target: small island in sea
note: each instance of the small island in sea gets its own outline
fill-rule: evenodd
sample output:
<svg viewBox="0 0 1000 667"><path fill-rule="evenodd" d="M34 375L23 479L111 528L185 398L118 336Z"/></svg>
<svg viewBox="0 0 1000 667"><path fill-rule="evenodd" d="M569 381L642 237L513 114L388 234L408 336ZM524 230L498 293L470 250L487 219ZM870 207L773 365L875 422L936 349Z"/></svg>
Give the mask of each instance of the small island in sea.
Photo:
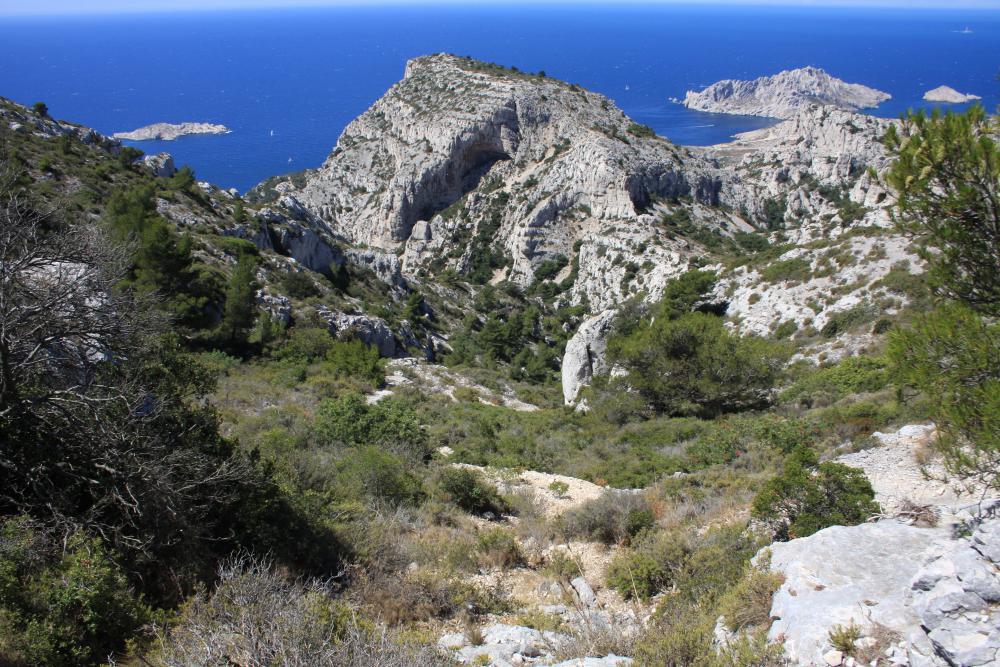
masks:
<svg viewBox="0 0 1000 667"><path fill-rule="evenodd" d="M982 99L980 96L972 94L964 94L946 85L943 85L926 92L923 97L924 101L952 104L961 104Z"/></svg>
<svg viewBox="0 0 1000 667"><path fill-rule="evenodd" d="M888 93L859 84L847 83L816 67L805 67L784 71L772 76L761 77L751 81L735 80L722 80L699 92L688 91L683 101L684 106L690 109L709 112L784 118L790 118L803 109L816 104L832 106L852 111L864 108L873 108L892 97Z"/></svg>
<svg viewBox="0 0 1000 667"><path fill-rule="evenodd" d="M114 138L134 141L157 140L170 141L182 136L198 134L226 134L232 132L229 128L221 124L185 122L177 124L167 123L157 123L142 127L129 132L120 132L113 134Z"/></svg>

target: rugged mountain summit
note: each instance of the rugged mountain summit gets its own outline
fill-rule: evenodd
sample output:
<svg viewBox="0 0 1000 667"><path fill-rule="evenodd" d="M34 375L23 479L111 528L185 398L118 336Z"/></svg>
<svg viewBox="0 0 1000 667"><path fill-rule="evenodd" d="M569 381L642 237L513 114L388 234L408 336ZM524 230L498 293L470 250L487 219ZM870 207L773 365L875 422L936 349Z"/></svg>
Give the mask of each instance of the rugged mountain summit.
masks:
<svg viewBox="0 0 1000 667"><path fill-rule="evenodd" d="M279 183L275 189L292 197L335 234L352 242L400 252L407 272L449 267L464 271L483 262L523 286L531 282L536 268L547 260L580 252L580 273L588 272L601 236L614 237L603 245L637 246L651 237L649 209L658 201L688 197L699 206L719 205L721 184L707 163L685 157L684 151L633 122L603 96L542 76L530 75L453 56L439 55L414 59L407 65L405 77L344 131L334 151L320 169L306 174L303 184ZM660 265L676 263L678 253L634 252L632 258ZM583 290L575 295L604 301L618 298L619 289L603 298L599 290ZM628 227L619 234L607 234L615 223Z"/></svg>
<svg viewBox="0 0 1000 667"><path fill-rule="evenodd" d="M816 67L805 67L751 80L722 80L699 92L688 91L683 102L686 107L701 111L782 118L789 118L804 108L816 103L851 110L874 107L891 98L890 94L859 84L847 83Z"/></svg>

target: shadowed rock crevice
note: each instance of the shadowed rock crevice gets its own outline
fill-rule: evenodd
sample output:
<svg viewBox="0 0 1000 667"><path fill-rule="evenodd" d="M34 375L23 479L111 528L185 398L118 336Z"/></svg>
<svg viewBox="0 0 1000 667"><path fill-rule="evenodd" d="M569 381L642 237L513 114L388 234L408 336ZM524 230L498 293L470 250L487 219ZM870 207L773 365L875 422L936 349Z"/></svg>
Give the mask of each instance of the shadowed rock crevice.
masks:
<svg viewBox="0 0 1000 667"><path fill-rule="evenodd" d="M434 172L428 174L423 187L415 189L403 203L401 226L395 232L396 240L402 241L408 238L415 223L419 220L430 220L436 215L446 210L467 194L477 188L485 175L499 162L508 161L512 158L503 148L490 141L480 141L463 148L449 160L442 161Z"/></svg>

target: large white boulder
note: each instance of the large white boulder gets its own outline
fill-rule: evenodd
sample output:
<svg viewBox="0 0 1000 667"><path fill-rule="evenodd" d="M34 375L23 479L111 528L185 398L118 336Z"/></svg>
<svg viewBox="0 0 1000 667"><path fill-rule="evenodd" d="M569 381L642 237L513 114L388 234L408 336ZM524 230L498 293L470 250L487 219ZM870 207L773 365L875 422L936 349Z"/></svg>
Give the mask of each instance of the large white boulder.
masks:
<svg viewBox="0 0 1000 667"><path fill-rule="evenodd" d="M888 520L848 527L833 526L806 537L770 546L770 569L782 573L786 579L773 598L769 639L783 644L788 662L797 665L825 664L823 659L833 648L828 638L832 627L855 625L868 637L881 625L900 636L893 658L909 665L996 665L1000 657L1000 571L994 558L1000 554L1000 518L973 519L971 535L962 536L963 524L926 529Z"/></svg>
<svg viewBox="0 0 1000 667"><path fill-rule="evenodd" d="M565 402L569 406L575 403L582 387L590 383L595 375L605 374L609 371L606 360L606 341L617 311L608 310L586 320L568 342L562 364L562 384Z"/></svg>

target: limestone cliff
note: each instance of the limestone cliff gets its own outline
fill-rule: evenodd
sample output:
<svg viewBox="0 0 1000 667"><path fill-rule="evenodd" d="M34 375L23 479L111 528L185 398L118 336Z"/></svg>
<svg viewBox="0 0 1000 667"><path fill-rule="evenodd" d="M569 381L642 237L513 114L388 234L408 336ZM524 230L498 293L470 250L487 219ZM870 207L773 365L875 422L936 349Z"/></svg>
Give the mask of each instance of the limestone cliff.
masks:
<svg viewBox="0 0 1000 667"><path fill-rule="evenodd" d="M577 257L579 276L571 296L577 301L588 299L595 309L617 302L625 294L663 282L686 265L684 248L660 244L655 228L657 202L685 199L705 208L711 217L726 218L716 207L725 200L721 182L713 167L631 121L605 97L563 82L448 55L438 55L411 60L403 79L347 128L321 169L306 174L302 183L282 182L277 186L315 216L330 233L351 243L401 253L404 271L409 274L453 268L464 274L485 263L497 279L503 278L525 286L533 281L535 269L547 260ZM653 266L640 277L627 264Z"/></svg>
<svg viewBox="0 0 1000 667"><path fill-rule="evenodd" d="M700 111L781 118L789 118L805 107L817 104L852 110L874 107L891 98L890 94L859 84L847 83L816 67L805 67L751 80L722 80L699 92L688 91L683 102L686 107Z"/></svg>

